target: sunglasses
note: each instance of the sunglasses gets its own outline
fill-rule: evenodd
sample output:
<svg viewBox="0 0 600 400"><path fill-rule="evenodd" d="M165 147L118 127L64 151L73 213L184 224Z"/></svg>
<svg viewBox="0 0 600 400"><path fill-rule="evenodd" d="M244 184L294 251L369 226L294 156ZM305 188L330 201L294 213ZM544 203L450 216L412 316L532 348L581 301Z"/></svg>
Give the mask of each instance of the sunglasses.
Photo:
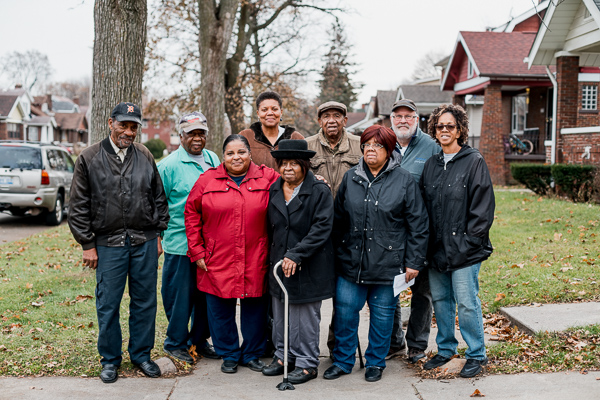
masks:
<svg viewBox="0 0 600 400"><path fill-rule="evenodd" d="M456 130L456 125L452 124L437 124L436 123L435 128L437 131L442 131L446 128L449 132L454 130L455 128Z"/></svg>

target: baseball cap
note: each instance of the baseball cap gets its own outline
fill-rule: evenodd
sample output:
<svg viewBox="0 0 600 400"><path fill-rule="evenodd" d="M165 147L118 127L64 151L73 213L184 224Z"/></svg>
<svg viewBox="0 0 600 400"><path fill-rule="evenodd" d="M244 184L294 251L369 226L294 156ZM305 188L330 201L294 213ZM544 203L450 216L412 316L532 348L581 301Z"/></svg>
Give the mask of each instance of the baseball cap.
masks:
<svg viewBox="0 0 600 400"><path fill-rule="evenodd" d="M318 107L317 112L318 117L320 117L323 112L330 109L336 109L342 111L344 116L346 116L347 112L347 108L344 104L334 101L329 101L322 104Z"/></svg>
<svg viewBox="0 0 600 400"><path fill-rule="evenodd" d="M130 121L140 124L142 123L141 119L142 115L139 107L133 103L127 102L122 102L115 106L111 113L111 118L119 122Z"/></svg>
<svg viewBox="0 0 600 400"><path fill-rule="evenodd" d="M391 112L400 107L406 107L418 113L418 111L417 107L413 101L409 99L402 99L395 102L392 107Z"/></svg>
<svg viewBox="0 0 600 400"><path fill-rule="evenodd" d="M191 112L193 113L184 114L181 118L179 122L179 130L188 133L193 130L198 129L204 130L208 132L207 119L202 113L198 112Z"/></svg>

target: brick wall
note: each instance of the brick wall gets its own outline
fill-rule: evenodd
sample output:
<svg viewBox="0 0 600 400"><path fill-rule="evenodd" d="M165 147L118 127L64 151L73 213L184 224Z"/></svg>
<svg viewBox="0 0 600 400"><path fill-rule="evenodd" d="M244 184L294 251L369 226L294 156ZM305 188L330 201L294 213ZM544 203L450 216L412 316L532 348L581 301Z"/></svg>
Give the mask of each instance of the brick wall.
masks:
<svg viewBox="0 0 600 400"><path fill-rule="evenodd" d="M480 143L480 150L487 163L493 183L499 185L505 185L508 181L510 171L504 157L504 136L508 131L505 126L506 113L502 110L506 107L503 104L502 93L499 86L495 85L490 85L485 90L485 101L483 108L482 129Z"/></svg>
<svg viewBox="0 0 600 400"><path fill-rule="evenodd" d="M578 107L580 102L578 78L579 70L579 57L567 56L557 58L557 69L558 103L556 112L557 126L557 132L564 128L576 127L577 123ZM557 149L556 162L562 164L565 153L563 149L563 135L559 134L557 140Z"/></svg>
<svg viewBox="0 0 600 400"><path fill-rule="evenodd" d="M589 164L600 165L600 133L587 133L585 134L561 134L562 148L563 158L562 163L577 164ZM590 155L590 159L583 159L582 155L586 146L591 146Z"/></svg>
<svg viewBox="0 0 600 400"><path fill-rule="evenodd" d="M590 126L598 126L599 125L598 109L594 110L583 110L582 107L583 90L583 86L599 86L598 82L579 82L578 89L578 111L577 126L583 127Z"/></svg>
<svg viewBox="0 0 600 400"><path fill-rule="evenodd" d="M5 122L1 122L3 123L0 123L0 140L4 140L8 139L7 134L7 126Z"/></svg>

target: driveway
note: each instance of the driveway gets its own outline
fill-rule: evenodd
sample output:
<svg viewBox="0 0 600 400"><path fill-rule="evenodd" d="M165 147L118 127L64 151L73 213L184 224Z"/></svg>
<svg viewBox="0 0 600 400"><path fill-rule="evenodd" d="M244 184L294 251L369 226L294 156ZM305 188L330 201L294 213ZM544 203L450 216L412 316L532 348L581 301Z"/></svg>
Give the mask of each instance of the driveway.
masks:
<svg viewBox="0 0 600 400"><path fill-rule="evenodd" d="M23 239L32 235L49 229L50 227L46 225L43 217L34 217L30 216L20 217L15 217L7 213L0 213L0 245L2 245L14 241ZM61 225L66 223L66 216L65 218Z"/></svg>

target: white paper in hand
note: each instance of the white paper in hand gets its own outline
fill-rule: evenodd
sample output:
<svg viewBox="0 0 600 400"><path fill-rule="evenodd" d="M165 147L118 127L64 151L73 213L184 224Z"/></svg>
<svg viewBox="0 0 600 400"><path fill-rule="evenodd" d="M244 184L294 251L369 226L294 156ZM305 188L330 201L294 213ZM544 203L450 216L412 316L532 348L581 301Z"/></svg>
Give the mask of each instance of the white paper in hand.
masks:
<svg viewBox="0 0 600 400"><path fill-rule="evenodd" d="M395 276L393 284L394 294L394 296L398 296L400 292L405 290L409 287L413 285L415 283L415 279L414 278L408 282L406 282L406 273Z"/></svg>

